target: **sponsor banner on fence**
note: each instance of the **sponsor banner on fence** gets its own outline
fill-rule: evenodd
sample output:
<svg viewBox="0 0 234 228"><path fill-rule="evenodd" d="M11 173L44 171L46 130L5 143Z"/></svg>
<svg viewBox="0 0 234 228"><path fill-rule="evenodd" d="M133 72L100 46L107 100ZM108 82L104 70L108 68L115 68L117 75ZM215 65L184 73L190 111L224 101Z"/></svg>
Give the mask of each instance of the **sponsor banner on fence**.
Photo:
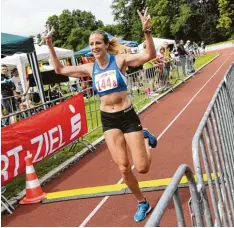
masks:
<svg viewBox="0 0 234 228"><path fill-rule="evenodd" d="M61 148L69 144L77 139L87 133L87 125L83 95L81 93L51 108L12 125L2 128L1 139L2 139L1 152L1 180L3 186L17 176L25 171L25 158L28 152L32 155L34 165L39 162L40 162L57 151Z"/></svg>

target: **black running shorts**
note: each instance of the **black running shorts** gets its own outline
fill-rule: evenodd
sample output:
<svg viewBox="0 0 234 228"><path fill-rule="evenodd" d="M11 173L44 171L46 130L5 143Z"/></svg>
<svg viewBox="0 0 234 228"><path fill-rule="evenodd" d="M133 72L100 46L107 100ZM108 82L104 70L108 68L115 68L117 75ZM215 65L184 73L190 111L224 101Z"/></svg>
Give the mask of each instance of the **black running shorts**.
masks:
<svg viewBox="0 0 234 228"><path fill-rule="evenodd" d="M122 131L124 133L128 133L133 132L140 131L143 129L139 118L134 109L133 106L130 106L130 107L122 111L111 113L101 111L101 119L103 128L103 132L104 132L111 129L118 129Z"/></svg>

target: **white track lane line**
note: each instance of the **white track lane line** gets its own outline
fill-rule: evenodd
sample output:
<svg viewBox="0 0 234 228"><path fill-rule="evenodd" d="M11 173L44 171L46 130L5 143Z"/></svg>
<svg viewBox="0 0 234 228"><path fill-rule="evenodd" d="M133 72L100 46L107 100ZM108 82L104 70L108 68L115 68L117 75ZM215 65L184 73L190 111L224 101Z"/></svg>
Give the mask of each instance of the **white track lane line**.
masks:
<svg viewBox="0 0 234 228"><path fill-rule="evenodd" d="M191 99L187 104L179 113L170 123L164 130L157 138L159 140L166 132L179 117L191 103L201 91L211 80L218 72L222 67L228 60L231 56L233 53L232 51L231 54L229 56L222 64L218 69L210 78L200 89ZM94 209L86 218L81 224L79 227L84 227L91 219L102 206L108 199L111 196L105 196L101 201ZM122 178L118 181L117 185L118 184L122 183L123 179ZM130 168L134 169L134 165Z"/></svg>

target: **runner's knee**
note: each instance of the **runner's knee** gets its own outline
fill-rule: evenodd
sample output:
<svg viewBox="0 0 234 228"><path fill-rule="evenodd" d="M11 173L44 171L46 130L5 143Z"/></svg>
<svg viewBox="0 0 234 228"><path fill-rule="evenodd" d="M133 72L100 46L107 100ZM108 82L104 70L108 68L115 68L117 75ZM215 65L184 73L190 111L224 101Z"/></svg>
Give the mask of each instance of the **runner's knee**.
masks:
<svg viewBox="0 0 234 228"><path fill-rule="evenodd" d="M138 173L144 174L148 173L149 169L149 165L147 164L141 164L139 165L135 165L135 167Z"/></svg>
<svg viewBox="0 0 234 228"><path fill-rule="evenodd" d="M119 169L122 176L124 176L131 172L131 169L130 164L121 164L120 166L119 164Z"/></svg>

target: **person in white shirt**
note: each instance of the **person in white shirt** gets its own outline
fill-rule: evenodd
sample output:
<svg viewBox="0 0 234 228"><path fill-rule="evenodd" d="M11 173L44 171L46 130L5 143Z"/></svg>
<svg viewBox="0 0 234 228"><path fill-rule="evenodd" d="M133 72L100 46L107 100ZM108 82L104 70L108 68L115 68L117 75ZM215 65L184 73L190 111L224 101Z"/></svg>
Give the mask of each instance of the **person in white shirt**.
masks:
<svg viewBox="0 0 234 228"><path fill-rule="evenodd" d="M188 53L186 61L187 74L190 74L195 72L194 65L194 53L193 46L190 40L187 40L187 41L184 47L187 53Z"/></svg>
<svg viewBox="0 0 234 228"><path fill-rule="evenodd" d="M17 68L14 68L12 71L12 76L13 74L12 80L15 86L15 92L19 95L23 93L23 89L19 75Z"/></svg>

